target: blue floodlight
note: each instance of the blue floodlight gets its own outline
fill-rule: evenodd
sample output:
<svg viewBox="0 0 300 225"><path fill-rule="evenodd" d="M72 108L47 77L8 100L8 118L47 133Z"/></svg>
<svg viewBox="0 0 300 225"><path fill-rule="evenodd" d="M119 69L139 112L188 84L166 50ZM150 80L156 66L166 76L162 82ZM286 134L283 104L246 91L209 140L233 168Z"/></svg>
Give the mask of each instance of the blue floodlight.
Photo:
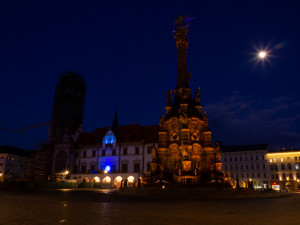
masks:
<svg viewBox="0 0 300 225"><path fill-rule="evenodd" d="M105 168L105 169L108 173L111 169L111 168L108 164Z"/></svg>

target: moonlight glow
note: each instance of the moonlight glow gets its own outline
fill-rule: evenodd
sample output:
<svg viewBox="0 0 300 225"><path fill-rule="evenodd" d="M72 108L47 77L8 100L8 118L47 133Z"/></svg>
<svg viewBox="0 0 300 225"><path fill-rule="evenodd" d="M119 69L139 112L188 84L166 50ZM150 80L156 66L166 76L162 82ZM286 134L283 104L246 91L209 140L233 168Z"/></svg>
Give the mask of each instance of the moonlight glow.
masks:
<svg viewBox="0 0 300 225"><path fill-rule="evenodd" d="M262 59L266 58L267 56L267 52L265 51L261 51L258 53L258 57Z"/></svg>

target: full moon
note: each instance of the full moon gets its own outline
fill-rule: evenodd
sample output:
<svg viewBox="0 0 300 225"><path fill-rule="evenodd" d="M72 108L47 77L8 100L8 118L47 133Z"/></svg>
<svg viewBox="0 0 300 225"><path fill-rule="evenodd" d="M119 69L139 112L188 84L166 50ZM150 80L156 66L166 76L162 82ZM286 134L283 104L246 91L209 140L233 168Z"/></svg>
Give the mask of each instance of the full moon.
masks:
<svg viewBox="0 0 300 225"><path fill-rule="evenodd" d="M258 53L259 58L263 59L266 58L267 54L267 52L263 51L262 51Z"/></svg>

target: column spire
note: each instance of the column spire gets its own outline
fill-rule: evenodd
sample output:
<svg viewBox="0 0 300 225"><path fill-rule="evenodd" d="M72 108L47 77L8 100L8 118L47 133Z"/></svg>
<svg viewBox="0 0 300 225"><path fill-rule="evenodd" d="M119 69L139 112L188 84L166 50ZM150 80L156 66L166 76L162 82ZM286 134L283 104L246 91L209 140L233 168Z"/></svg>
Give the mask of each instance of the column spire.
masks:
<svg viewBox="0 0 300 225"><path fill-rule="evenodd" d="M174 37L176 41L176 46L178 49L178 56L177 77L177 82L176 89L185 88L189 88L189 81L191 74L187 72L187 61L186 56L188 45L188 41L187 36L189 23L191 19L192 18L186 18L186 16L182 15L177 18L175 22L177 28L176 28Z"/></svg>

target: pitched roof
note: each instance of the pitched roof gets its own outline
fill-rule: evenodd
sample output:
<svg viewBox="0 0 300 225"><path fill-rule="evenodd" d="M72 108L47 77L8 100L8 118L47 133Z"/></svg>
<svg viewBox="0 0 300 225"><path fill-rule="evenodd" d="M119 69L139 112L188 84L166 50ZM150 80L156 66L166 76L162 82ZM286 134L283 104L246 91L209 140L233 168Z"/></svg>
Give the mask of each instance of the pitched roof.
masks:
<svg viewBox="0 0 300 225"><path fill-rule="evenodd" d="M128 125L118 126L116 130L115 129L115 133L117 140L117 142L135 142L144 140L145 143L153 143L158 142L158 137L159 125L141 126L138 124L130 124ZM96 129L92 132L85 132L80 135L77 142L77 145L83 145L81 146L90 145L97 145L98 143L102 143L102 140L105 135L105 134L110 128L104 127L106 128L98 128Z"/></svg>
<svg viewBox="0 0 300 225"><path fill-rule="evenodd" d="M221 151L224 152L233 152L250 151L267 150L268 146L268 144L255 144L253 145L243 145L227 146L221 146Z"/></svg>

